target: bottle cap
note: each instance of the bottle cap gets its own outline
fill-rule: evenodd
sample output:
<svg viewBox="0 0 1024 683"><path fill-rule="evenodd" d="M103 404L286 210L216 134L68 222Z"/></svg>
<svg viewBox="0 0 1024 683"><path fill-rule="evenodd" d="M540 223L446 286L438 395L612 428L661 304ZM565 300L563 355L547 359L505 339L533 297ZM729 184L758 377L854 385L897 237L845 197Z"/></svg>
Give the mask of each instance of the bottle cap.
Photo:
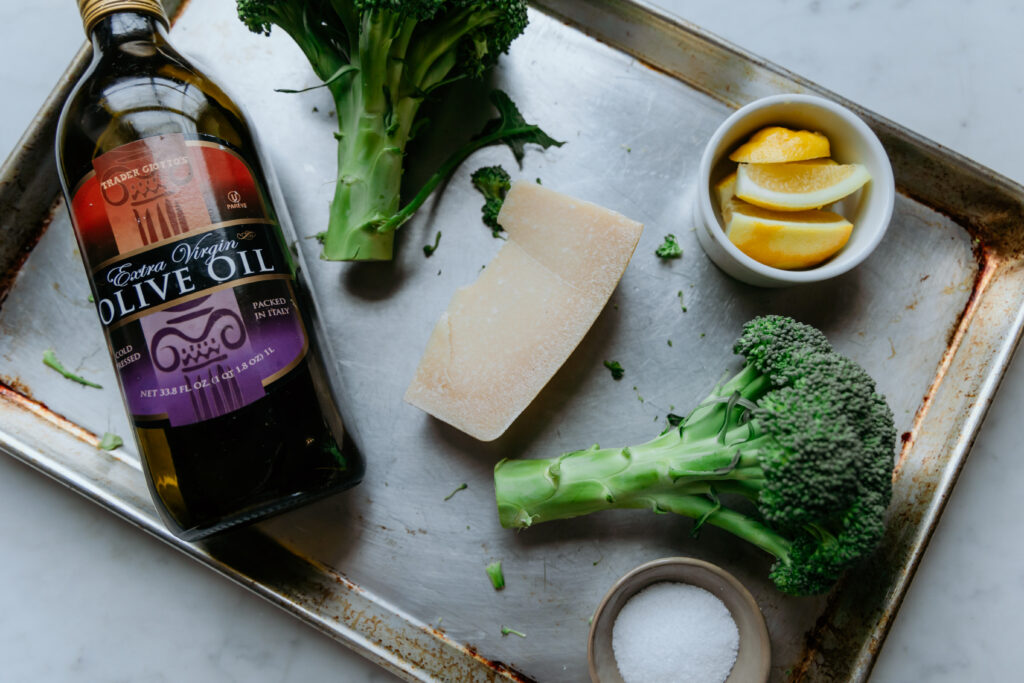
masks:
<svg viewBox="0 0 1024 683"><path fill-rule="evenodd" d="M169 27L169 22L160 0L78 0L80 10L86 34L90 33L97 23L105 16L115 12L130 11L147 13L155 16Z"/></svg>

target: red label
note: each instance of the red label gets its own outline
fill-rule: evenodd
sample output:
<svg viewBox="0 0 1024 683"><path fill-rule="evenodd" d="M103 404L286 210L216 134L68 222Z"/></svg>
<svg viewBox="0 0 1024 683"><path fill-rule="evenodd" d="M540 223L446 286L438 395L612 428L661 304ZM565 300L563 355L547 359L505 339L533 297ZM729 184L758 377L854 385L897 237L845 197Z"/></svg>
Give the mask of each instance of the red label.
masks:
<svg viewBox="0 0 1024 683"><path fill-rule="evenodd" d="M92 275L97 309L108 336L128 408L137 421L168 420L172 426L193 423L230 413L264 396L266 386L292 369L306 355L307 339L297 306L290 260L265 195L247 164L225 145L174 134L147 138L121 146L93 160L94 171L80 185L72 199L72 216L86 262Z"/></svg>

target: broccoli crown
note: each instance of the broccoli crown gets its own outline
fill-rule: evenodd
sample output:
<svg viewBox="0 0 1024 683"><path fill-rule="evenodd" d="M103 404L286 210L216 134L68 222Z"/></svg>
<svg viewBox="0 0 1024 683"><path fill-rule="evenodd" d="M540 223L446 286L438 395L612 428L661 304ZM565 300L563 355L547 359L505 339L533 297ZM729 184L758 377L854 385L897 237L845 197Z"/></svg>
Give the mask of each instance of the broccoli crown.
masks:
<svg viewBox="0 0 1024 683"><path fill-rule="evenodd" d="M757 317L744 325L741 335L734 344L733 352L744 356L747 364L768 377L774 386L784 386L803 375L801 365L808 352L831 352L832 348L824 334L818 329L785 316L771 315Z"/></svg>
<svg viewBox="0 0 1024 683"><path fill-rule="evenodd" d="M812 345L797 344L787 356L774 355L775 361L800 373L790 378L790 384L768 392L751 411L754 436L765 435L768 439L756 439L756 452L764 478L756 503L762 518L774 529L793 539L790 553L774 565L771 578L785 593L810 594L826 591L842 573L876 546L884 531L884 512L890 499L895 431L892 412L883 398L877 394L874 380L857 363L834 352L819 351L821 339L811 334Z"/></svg>
<svg viewBox="0 0 1024 683"><path fill-rule="evenodd" d="M771 437L759 453L766 484L759 497L762 516L775 528L791 531L849 506L860 494L860 473L875 455L877 449L864 448L863 437L870 436L876 422L871 419L875 392L874 382L858 364L835 353L812 352L794 357L802 363L805 374L791 385L768 392L752 411L755 427Z"/></svg>
<svg viewBox="0 0 1024 683"><path fill-rule="evenodd" d="M460 46L460 63L463 71L471 76L478 76L495 63L499 56L507 51L512 41L525 30L528 23L526 0L449 0L447 4L451 6L448 12L463 16L476 13L482 18L487 17L488 21L480 21L480 25L463 40Z"/></svg>
<svg viewBox="0 0 1024 683"><path fill-rule="evenodd" d="M408 57L424 61L414 66L413 73L429 82L409 83L413 90L430 86L456 75L478 76L491 66L528 24L526 0L332 0L237 0L239 18L254 32L269 33L272 25L277 25L289 33L304 50L320 76L327 79L337 67L356 59L363 33L373 35L373 49L387 53L398 47L406 52L391 54L394 60L404 60ZM387 27L384 34L372 34L375 27Z"/></svg>
<svg viewBox="0 0 1024 683"><path fill-rule="evenodd" d="M871 553L884 533L884 514L890 497L882 491L868 489L848 508L828 523L819 525L809 525L794 537L787 557L779 559L772 567L770 577L781 591L796 595L812 595L828 591L839 577L862 558ZM892 478L890 463L888 477Z"/></svg>

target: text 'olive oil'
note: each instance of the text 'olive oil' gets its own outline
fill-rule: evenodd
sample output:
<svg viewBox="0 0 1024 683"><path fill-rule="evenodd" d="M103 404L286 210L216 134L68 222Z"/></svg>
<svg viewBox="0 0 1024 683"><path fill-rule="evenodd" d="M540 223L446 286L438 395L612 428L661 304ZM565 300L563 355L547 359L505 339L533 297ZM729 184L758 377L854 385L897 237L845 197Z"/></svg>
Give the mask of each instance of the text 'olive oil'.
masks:
<svg viewBox="0 0 1024 683"><path fill-rule="evenodd" d="M80 10L93 46L93 60L65 104L57 132L58 167L73 225L134 429L148 483L167 526L182 539L193 540L297 506L359 483L365 465L344 432L321 370L303 312L304 302L253 138L241 111L220 89L171 47L167 39L167 19L158 0L80 0Z"/></svg>

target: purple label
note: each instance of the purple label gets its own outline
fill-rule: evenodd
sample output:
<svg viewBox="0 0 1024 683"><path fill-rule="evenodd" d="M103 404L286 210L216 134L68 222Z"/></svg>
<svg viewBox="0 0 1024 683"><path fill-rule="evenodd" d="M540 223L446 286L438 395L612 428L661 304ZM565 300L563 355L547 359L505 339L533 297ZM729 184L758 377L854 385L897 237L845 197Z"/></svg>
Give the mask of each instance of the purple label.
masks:
<svg viewBox="0 0 1024 683"><path fill-rule="evenodd" d="M289 279L270 279L223 289L147 315L111 331L115 359L130 411L138 421L168 419L172 426L186 425L220 416L249 404L265 395L265 386L290 370L305 356L307 339L297 308L293 289Z"/></svg>

